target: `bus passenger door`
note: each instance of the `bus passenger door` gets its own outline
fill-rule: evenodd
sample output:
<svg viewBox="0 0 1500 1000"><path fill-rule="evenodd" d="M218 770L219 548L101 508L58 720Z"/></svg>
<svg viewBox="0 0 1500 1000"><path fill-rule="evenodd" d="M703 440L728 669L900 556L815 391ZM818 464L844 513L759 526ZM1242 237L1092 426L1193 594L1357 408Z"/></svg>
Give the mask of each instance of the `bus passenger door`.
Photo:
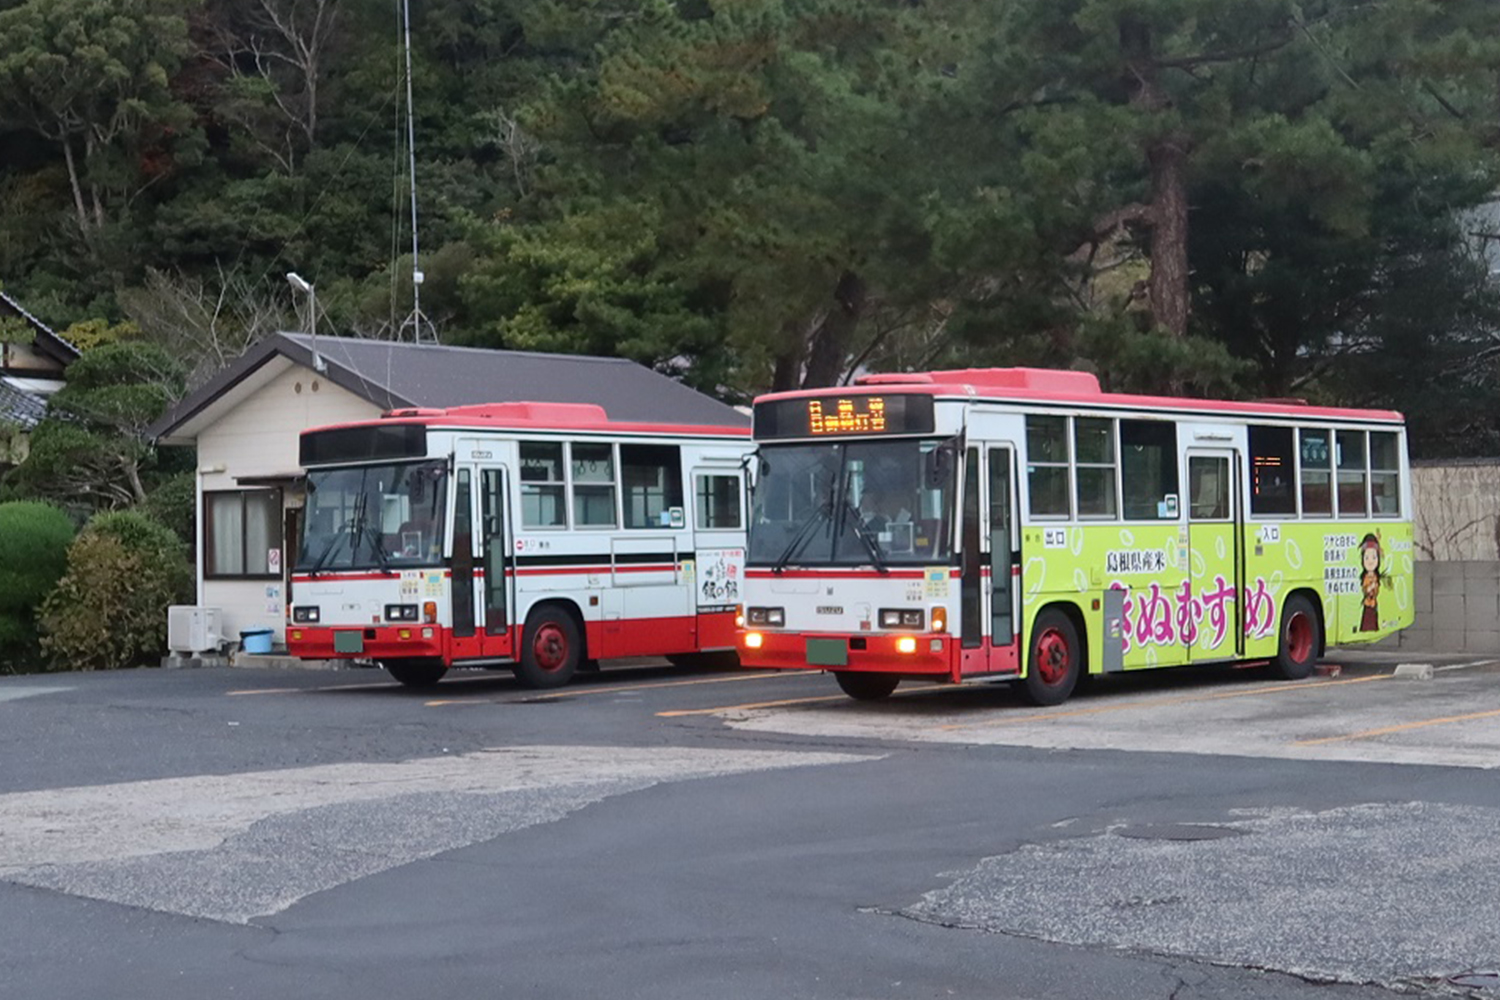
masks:
<svg viewBox="0 0 1500 1000"><path fill-rule="evenodd" d="M1019 668L1015 625L1019 560L1016 530L1013 449L1009 446L991 448L988 455L989 499L989 633L990 639L988 665L990 672L1016 672Z"/></svg>
<svg viewBox="0 0 1500 1000"><path fill-rule="evenodd" d="M965 452L962 481L961 560L959 623L961 646L961 673L966 674L982 672L987 669L987 659L983 646L982 554L980 546L981 530L980 524L981 496L980 450L970 446Z"/></svg>
<svg viewBox="0 0 1500 1000"><path fill-rule="evenodd" d="M473 550L473 471L468 467L459 467L455 474L453 532L450 590L452 636L456 639L472 639L475 634L475 564ZM470 655L472 643L464 643L456 655Z"/></svg>
<svg viewBox="0 0 1500 1000"><path fill-rule="evenodd" d="M514 655L510 625L512 617L513 557L509 540L506 482L505 469L498 467L480 468L480 530L482 577L480 592L482 597L484 639L482 652L486 656L509 656Z"/></svg>
<svg viewBox="0 0 1500 1000"><path fill-rule="evenodd" d="M1179 641L1185 645L1189 663L1228 659L1243 655L1243 564L1240 498L1240 454L1233 450L1190 450L1187 455L1188 483L1189 557L1187 616L1179 615Z"/></svg>

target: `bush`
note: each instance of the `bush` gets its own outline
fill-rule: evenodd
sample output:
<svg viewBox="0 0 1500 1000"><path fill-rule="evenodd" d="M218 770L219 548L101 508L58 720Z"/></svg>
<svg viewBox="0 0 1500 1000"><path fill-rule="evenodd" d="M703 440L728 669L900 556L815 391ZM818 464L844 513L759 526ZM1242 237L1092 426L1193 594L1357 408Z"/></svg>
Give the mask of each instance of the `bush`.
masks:
<svg viewBox="0 0 1500 1000"><path fill-rule="evenodd" d="M41 616L42 646L54 669L114 669L132 666L165 651L167 606L189 600L192 580L186 548L170 529L141 513L126 511L95 516L68 549L67 570L43 605Z"/></svg>
<svg viewBox="0 0 1500 1000"><path fill-rule="evenodd" d="M195 540L196 498L196 476L191 472L177 474L165 480L150 493L139 509L157 521L172 529L179 539L191 546Z"/></svg>
<svg viewBox="0 0 1500 1000"><path fill-rule="evenodd" d="M68 548L75 531L72 521L60 510L47 504L35 502L0 503L0 671L12 672L32 668L40 657L35 623L38 609L66 570Z"/></svg>

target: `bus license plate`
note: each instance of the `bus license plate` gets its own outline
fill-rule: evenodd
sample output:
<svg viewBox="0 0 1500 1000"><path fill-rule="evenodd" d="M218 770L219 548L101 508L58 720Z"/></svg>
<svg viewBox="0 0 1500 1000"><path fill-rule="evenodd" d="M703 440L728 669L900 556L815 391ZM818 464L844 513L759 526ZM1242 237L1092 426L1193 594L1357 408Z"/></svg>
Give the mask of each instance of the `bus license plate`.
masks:
<svg viewBox="0 0 1500 1000"><path fill-rule="evenodd" d="M846 641L841 639L807 639L806 644L806 659L809 666L846 666L848 662L848 651Z"/></svg>
<svg viewBox="0 0 1500 1000"><path fill-rule="evenodd" d="M344 630L334 632L334 650L337 653L356 654L364 652L363 631Z"/></svg>

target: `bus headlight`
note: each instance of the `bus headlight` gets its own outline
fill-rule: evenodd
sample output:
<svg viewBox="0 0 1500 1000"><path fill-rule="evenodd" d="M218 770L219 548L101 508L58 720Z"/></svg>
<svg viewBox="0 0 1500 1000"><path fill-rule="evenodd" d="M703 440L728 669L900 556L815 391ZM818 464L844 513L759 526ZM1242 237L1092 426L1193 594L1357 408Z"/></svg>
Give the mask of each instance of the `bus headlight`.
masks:
<svg viewBox="0 0 1500 1000"><path fill-rule="evenodd" d="M905 628L922 629L925 624L925 613L920 609L880 609L879 614L879 624L881 628Z"/></svg>
<svg viewBox="0 0 1500 1000"><path fill-rule="evenodd" d="M292 610L292 622L298 624L315 624L320 622L320 606L294 606Z"/></svg>
<svg viewBox="0 0 1500 1000"><path fill-rule="evenodd" d="M746 612L746 620L749 625L764 625L776 627L785 626L785 614L783 608L750 607Z"/></svg>
<svg viewBox="0 0 1500 1000"><path fill-rule="evenodd" d="M418 618L418 607L414 604L391 604L384 607L386 621L407 622L416 622Z"/></svg>

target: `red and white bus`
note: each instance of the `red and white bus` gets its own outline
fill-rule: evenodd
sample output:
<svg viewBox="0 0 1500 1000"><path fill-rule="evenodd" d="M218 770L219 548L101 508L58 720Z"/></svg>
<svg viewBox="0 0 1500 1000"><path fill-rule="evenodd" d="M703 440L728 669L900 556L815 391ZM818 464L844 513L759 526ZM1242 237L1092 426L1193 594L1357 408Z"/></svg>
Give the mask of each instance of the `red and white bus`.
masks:
<svg viewBox="0 0 1500 1000"><path fill-rule="evenodd" d="M740 662L749 667L827 668L852 698L885 698L905 676L934 680L1015 679L1037 704L1060 703L1089 675L1149 668L1262 660L1287 678L1306 677L1326 645L1376 641L1410 624L1414 618L1412 499L1403 420L1394 412L1309 406L1295 401L1237 402L1105 394L1090 373L1023 369L978 369L867 376L851 387L766 395L755 402L756 476L748 545Z"/></svg>
<svg viewBox="0 0 1500 1000"><path fill-rule="evenodd" d="M298 658L374 660L404 685L431 686L453 666L508 667L529 687L562 686L582 666L600 659L660 655L678 663L732 655L744 557L743 464L750 449L749 430L731 427L658 425L612 421L597 405L512 402L451 408L394 410L378 420L309 430L301 436L301 463L307 471L307 498L288 611L287 646Z"/></svg>

